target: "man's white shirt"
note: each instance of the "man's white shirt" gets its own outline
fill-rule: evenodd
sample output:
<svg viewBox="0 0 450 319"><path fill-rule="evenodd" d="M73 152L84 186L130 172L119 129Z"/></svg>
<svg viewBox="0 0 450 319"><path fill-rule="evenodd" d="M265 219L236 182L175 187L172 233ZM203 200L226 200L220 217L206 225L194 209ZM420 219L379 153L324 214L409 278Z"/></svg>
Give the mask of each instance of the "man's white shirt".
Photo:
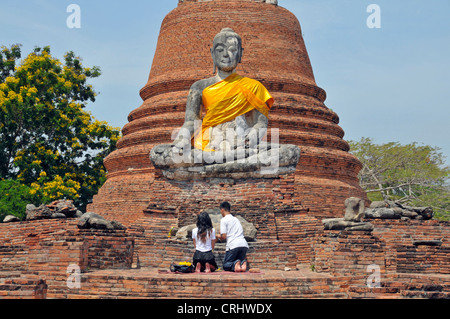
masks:
<svg viewBox="0 0 450 319"><path fill-rule="evenodd" d="M244 234L242 226L238 219L230 214L229 214L221 219L220 234L227 234L227 239L226 250L231 250L240 247L244 247L249 248L248 244L244 237Z"/></svg>

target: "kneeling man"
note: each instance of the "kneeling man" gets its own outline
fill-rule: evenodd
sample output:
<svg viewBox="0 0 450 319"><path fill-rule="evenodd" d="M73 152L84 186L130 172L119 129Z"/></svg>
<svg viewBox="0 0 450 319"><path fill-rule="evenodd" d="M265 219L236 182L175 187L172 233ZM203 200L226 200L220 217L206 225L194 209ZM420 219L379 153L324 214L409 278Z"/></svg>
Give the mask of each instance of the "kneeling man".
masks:
<svg viewBox="0 0 450 319"><path fill-rule="evenodd" d="M223 264L223 268L225 271L244 272L248 271L248 263L246 257L247 252L249 247L247 241L245 240L242 226L238 219L231 214L231 205L227 202L223 202L220 206L220 210L223 217L220 226L220 234L219 238L222 242L226 240L226 252Z"/></svg>

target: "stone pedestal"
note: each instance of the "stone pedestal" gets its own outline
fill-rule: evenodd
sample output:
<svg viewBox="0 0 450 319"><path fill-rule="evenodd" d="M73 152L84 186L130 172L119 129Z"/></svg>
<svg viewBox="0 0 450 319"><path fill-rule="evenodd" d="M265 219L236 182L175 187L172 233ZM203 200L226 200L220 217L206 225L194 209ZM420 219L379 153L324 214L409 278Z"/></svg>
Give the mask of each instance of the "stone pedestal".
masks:
<svg viewBox="0 0 450 319"><path fill-rule="evenodd" d="M295 269L297 263L309 264L313 258L312 240L323 227L319 220L309 215L309 210L296 201L297 196L295 186L295 173L286 174L268 178L248 178L244 179L222 178L206 178L195 180L172 180L164 177L162 171L158 171L152 184L151 200L142 217L130 226L129 232L136 236L136 248L142 265L155 267L168 265L171 261L191 259L193 252L192 241L177 240L171 236L170 230L174 228L181 228L195 223L198 213L205 210L217 209L222 201L230 201L233 214L243 217L248 222L253 224L257 231L256 240L250 243L249 259L251 263L265 269L283 269L287 267ZM215 257L223 259L224 255Z"/></svg>
<svg viewBox="0 0 450 319"><path fill-rule="evenodd" d="M244 179L222 178L210 178L184 181L166 179L160 170L156 175L152 185L151 199L148 206L144 211L144 215L150 218L167 216L166 230L169 231L171 227L182 227L196 222L196 217L202 210L215 209L224 201L230 202L233 214L239 215L255 226L258 232L257 239L264 240L277 239L278 235L275 218L276 214L287 211L294 212L308 212L300 203L295 201L295 173L277 176L276 178L250 178Z"/></svg>

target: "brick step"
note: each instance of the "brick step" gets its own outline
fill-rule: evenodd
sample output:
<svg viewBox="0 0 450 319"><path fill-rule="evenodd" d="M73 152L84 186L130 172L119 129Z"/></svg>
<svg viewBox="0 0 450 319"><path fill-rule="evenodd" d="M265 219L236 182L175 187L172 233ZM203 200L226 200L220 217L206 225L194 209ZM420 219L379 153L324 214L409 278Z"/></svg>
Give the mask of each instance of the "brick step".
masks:
<svg viewBox="0 0 450 319"><path fill-rule="evenodd" d="M450 284L426 284L419 283L415 284L408 284L401 292L402 298L415 299L450 299Z"/></svg>
<svg viewBox="0 0 450 319"><path fill-rule="evenodd" d="M181 295L183 294L166 295L162 296L158 294L130 294L124 293L96 295L91 293L86 294L68 294L66 299L188 299L192 300L199 299L207 299L210 297L205 295L193 296L190 294ZM256 296L251 294L231 295L231 294L219 296L220 295L214 295L213 300L225 299L234 299L238 300L243 299L256 299L260 300L269 299L284 299L282 300L291 299L348 299L348 295L345 293L324 293L320 294L296 294L279 296L275 295ZM61 297L56 299L62 299Z"/></svg>
<svg viewBox="0 0 450 319"><path fill-rule="evenodd" d="M331 298L347 298L347 294L339 287L334 285L328 275L293 271L286 272L268 270L258 274L232 274L228 273L202 274L183 274L161 273L154 269L142 269L138 270L118 270L98 271L91 273L82 274L81 289L69 289L60 284L49 283L48 298L67 298L74 299L91 298L100 299L143 298L175 298L200 299L210 296L217 298Z"/></svg>
<svg viewBox="0 0 450 319"><path fill-rule="evenodd" d="M0 276L0 299L45 299L46 297L47 290L46 281L38 279L31 276L28 278L24 278L20 276L13 276L9 275L8 277L4 276Z"/></svg>
<svg viewBox="0 0 450 319"><path fill-rule="evenodd" d="M400 294L401 289L397 287L386 287L374 288L355 286L349 286L348 291L349 297L353 299L398 299L401 297Z"/></svg>
<svg viewBox="0 0 450 319"><path fill-rule="evenodd" d="M424 291L410 290L406 290L401 292L401 294L402 298L413 299L450 299L450 292L436 291Z"/></svg>
<svg viewBox="0 0 450 319"><path fill-rule="evenodd" d="M134 299L139 298L150 299L203 299L207 296L214 296L214 299L226 298L291 299L311 299L315 298L328 299L450 299L450 277L445 275L421 275L389 274L385 276L385 280L380 288L369 288L363 285L354 285L349 282L355 278L333 276L329 274L311 272L306 264L294 271L263 270L259 273L253 274L236 274L224 272L219 272L212 274L185 274L161 273L155 268L111 270L99 270L81 274L81 288L70 289L67 285L68 274L60 272L25 273L17 272L0 272L0 299L33 299L38 298L59 299ZM46 295L37 287L42 288L42 279L47 288Z"/></svg>
<svg viewBox="0 0 450 319"><path fill-rule="evenodd" d="M382 287L378 288L371 288L359 286L349 286L348 291L350 298L359 299L367 298L382 299L416 298L437 299L448 299L450 296L450 284L445 283L441 284L421 283L422 282L408 283L396 281L382 282Z"/></svg>
<svg viewBox="0 0 450 319"><path fill-rule="evenodd" d="M403 299L401 295L402 294L396 293L398 294L389 293L387 294L378 294L372 299Z"/></svg>
<svg viewBox="0 0 450 319"><path fill-rule="evenodd" d="M414 291L436 292L446 292L450 293L450 284L423 284L419 283L421 284L412 284L406 285L405 290Z"/></svg>

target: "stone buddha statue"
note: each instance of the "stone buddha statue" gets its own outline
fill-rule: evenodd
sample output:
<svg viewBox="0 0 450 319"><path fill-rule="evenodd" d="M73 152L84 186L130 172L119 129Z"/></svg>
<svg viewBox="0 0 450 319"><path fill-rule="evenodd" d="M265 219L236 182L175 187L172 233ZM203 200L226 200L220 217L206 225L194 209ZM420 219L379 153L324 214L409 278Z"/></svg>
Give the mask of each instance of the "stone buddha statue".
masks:
<svg viewBox="0 0 450 319"><path fill-rule="evenodd" d="M191 143L191 139L194 138L194 148L210 151L229 151L236 148L247 147L253 148L257 146L266 133L268 125L268 113L274 102L273 98L263 85L255 80L244 78L236 74L236 69L242 58L243 52L241 37L230 28L224 28L214 39L211 51L214 64L214 77L197 81L191 88L187 101L185 122L173 145L179 148ZM201 130L196 131L195 122L202 124ZM202 107L206 108L205 118L201 119Z"/></svg>
<svg viewBox="0 0 450 319"><path fill-rule="evenodd" d="M158 145L151 150L150 158L155 167L163 169L165 177L179 179L207 176L214 177L261 177L261 174L275 174L294 171L299 159L300 151L298 147L293 145L279 145L277 141L271 143L263 142L268 129L269 113L275 101L268 91L259 81L238 75L235 70L242 59L243 50L241 37L230 28L224 28L215 36L211 50L215 76L197 81L192 85L187 100L184 124L174 137L174 142L169 145ZM270 172L260 170L271 166Z"/></svg>

